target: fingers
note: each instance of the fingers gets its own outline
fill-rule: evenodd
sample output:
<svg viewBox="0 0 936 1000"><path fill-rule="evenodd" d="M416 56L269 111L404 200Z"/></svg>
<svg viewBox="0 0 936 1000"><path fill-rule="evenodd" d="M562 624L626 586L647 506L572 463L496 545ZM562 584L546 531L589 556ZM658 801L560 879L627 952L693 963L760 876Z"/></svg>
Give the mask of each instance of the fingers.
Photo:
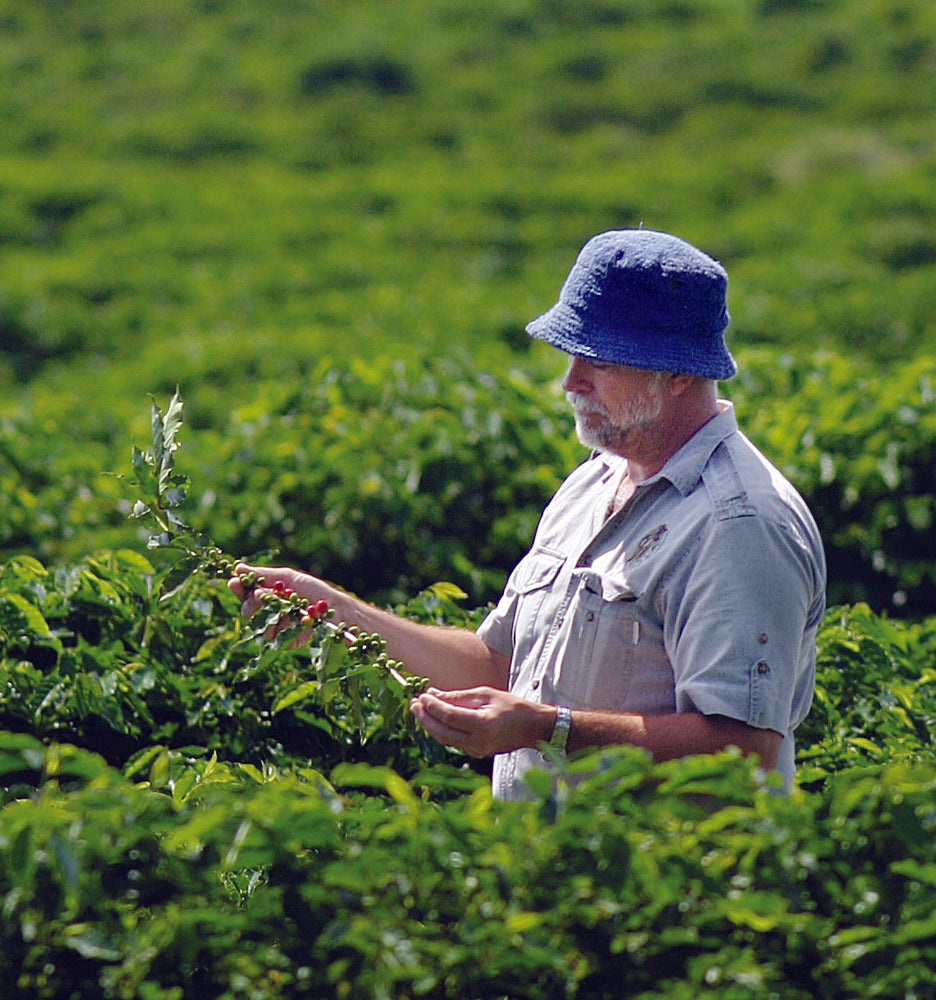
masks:
<svg viewBox="0 0 936 1000"><path fill-rule="evenodd" d="M265 604L274 599L279 599L278 607L282 606L283 613L281 617L271 621L264 634L268 641L273 641L282 630L323 620L329 611L329 603L322 598L306 603L301 594L322 589L322 583L313 577L288 567L255 566L239 561L235 566L234 575L228 582L229 589L241 600L241 614L246 619L252 618ZM288 640L288 648L300 648L308 644L315 631L311 628L303 628Z"/></svg>
<svg viewBox="0 0 936 1000"><path fill-rule="evenodd" d="M450 738L442 742L450 742L453 734L464 735L471 731L473 713L462 710L461 717L457 707L437 696L440 693L430 688L423 692L412 701L411 709L418 723L435 737L440 738L439 732L444 732Z"/></svg>
<svg viewBox="0 0 936 1000"><path fill-rule="evenodd" d="M228 580L228 587L242 602L246 596L247 591L240 577L238 569L235 569L235 575ZM242 564L238 564L240 567Z"/></svg>
<svg viewBox="0 0 936 1000"><path fill-rule="evenodd" d="M261 598L257 591L259 580L265 585L266 581L259 567L252 567L243 563L238 563L235 567L234 575L228 581L228 587L241 602L241 614L246 620L254 615L261 605Z"/></svg>
<svg viewBox="0 0 936 1000"><path fill-rule="evenodd" d="M497 750L497 711L491 699L498 694L493 689L484 687L460 691L443 691L430 687L411 702L411 709L418 724L434 738L443 744L456 747L473 756L486 756Z"/></svg>
<svg viewBox="0 0 936 1000"><path fill-rule="evenodd" d="M464 727L464 719L461 726L452 726L438 711L438 706L434 706L431 698L426 698L425 693L411 703L411 709L416 722L431 736L443 745L456 747L473 756L485 756L484 752L474 732Z"/></svg>
<svg viewBox="0 0 936 1000"><path fill-rule="evenodd" d="M255 567L243 562L238 562L235 566L233 575L228 581L228 587L241 601L245 600L258 584L258 582L266 583L266 578L264 574L266 567Z"/></svg>
<svg viewBox="0 0 936 1000"><path fill-rule="evenodd" d="M417 717L426 716L444 725L466 731L476 724L478 712L484 708L486 701L477 690L451 692L429 687L413 699L413 710Z"/></svg>
<svg viewBox="0 0 936 1000"><path fill-rule="evenodd" d="M486 756L525 747L536 747L547 739L555 720L555 707L528 701L499 688L483 686L465 690L449 691L429 688L411 701L411 709L416 720L430 735L444 744L456 747L473 756Z"/></svg>
<svg viewBox="0 0 936 1000"><path fill-rule="evenodd" d="M228 588L243 602L242 611L246 618L256 612L260 605L263 593L292 592L305 593L311 590L317 581L305 574L288 567L255 566L239 561L235 566L234 575L228 580Z"/></svg>

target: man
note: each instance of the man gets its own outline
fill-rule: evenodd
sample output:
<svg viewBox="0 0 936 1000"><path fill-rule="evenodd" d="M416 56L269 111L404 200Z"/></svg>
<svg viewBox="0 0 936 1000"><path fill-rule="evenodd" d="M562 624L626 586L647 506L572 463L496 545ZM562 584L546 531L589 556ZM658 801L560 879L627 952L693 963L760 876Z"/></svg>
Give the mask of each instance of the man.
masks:
<svg viewBox="0 0 936 1000"><path fill-rule="evenodd" d="M543 513L531 549L510 575L502 598L476 632L407 622L296 570L250 567L308 597L328 599L339 619L382 634L389 653L435 685L412 701L414 716L431 736L474 755L494 755L494 795L507 798L524 795L524 773L546 763L539 749L545 742L564 750L628 743L644 748L659 760L736 746L780 771L787 786L794 776L794 730L809 709L813 693L816 631L825 607L825 565L818 530L799 494L738 430L732 405L718 398L716 381L732 377L737 367L725 344L727 274L718 262L677 237L644 229L599 233L583 247L553 307L528 325L527 331L570 355L564 386L574 410L577 434L595 452L565 480ZM258 600L232 581L249 615Z"/></svg>

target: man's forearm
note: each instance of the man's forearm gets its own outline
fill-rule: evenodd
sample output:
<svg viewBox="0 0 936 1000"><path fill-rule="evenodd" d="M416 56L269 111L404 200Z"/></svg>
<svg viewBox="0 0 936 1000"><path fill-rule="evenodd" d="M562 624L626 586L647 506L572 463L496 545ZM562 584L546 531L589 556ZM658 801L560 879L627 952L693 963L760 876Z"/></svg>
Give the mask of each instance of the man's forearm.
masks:
<svg viewBox="0 0 936 1000"><path fill-rule="evenodd" d="M657 760L717 752L729 746L737 746L745 753L757 753L765 768L774 768L782 736L770 730L759 729L726 717L695 714L646 715L574 709L566 748L567 752L589 748L628 744L644 748ZM418 722L440 742L458 747L475 756L486 756L526 747L537 748L550 739L558 715L554 706L529 701L507 691L480 687L468 690L444 691L430 689L413 700L412 707Z"/></svg>
<svg viewBox="0 0 936 1000"><path fill-rule="evenodd" d="M409 672L429 678L436 687L448 690L485 685L504 689L508 683L509 659L490 650L471 629L423 624L403 618L368 603L314 576L289 567L259 567L241 563L236 567L237 573L230 582L231 589L243 602L243 611L248 617L256 612L262 602L259 594L241 584L240 575L248 571L264 582L255 588L258 592L280 583L308 600L325 599L333 613L333 620L358 627L362 632L378 632L385 641L388 656L402 662Z"/></svg>
<svg viewBox="0 0 936 1000"><path fill-rule="evenodd" d="M337 617L368 632L378 632L386 642L387 655L401 661L410 673L429 678L435 686L445 690L460 689L485 685L497 688L507 688L509 661L490 650L471 629L419 623L396 615L355 598L336 592L334 605Z"/></svg>
<svg viewBox="0 0 936 1000"><path fill-rule="evenodd" d="M773 730L753 727L741 721L722 716L693 713L647 715L587 710L575 710L567 745L567 751L618 744L630 744L647 750L655 760L660 761L696 754L715 753L729 746L737 746L744 754L757 753L766 769L776 766L782 736Z"/></svg>

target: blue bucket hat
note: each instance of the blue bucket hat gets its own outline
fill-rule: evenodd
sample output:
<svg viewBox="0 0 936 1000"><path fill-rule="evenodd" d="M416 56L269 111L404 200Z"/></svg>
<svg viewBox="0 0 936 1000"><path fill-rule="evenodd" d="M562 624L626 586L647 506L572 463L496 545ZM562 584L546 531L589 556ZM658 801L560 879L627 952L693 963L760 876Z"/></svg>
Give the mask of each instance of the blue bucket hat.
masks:
<svg viewBox="0 0 936 1000"><path fill-rule="evenodd" d="M721 336L730 319L726 303L727 273L721 264L687 242L666 233L640 229L608 231L595 236L584 245L561 290L557 304L527 325L526 332L573 355L644 369L691 373L718 380L731 378L738 369Z"/></svg>

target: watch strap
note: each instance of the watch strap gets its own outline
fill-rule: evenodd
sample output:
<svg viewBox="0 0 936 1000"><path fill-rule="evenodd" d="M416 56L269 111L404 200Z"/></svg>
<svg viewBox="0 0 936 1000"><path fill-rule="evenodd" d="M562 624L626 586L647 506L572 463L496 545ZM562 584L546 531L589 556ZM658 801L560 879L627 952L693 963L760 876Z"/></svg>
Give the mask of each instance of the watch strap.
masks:
<svg viewBox="0 0 936 1000"><path fill-rule="evenodd" d="M559 705L557 709L556 717L553 729L549 741L549 745L561 752L565 752L568 740L569 732L571 727L572 715L571 711L568 707Z"/></svg>

